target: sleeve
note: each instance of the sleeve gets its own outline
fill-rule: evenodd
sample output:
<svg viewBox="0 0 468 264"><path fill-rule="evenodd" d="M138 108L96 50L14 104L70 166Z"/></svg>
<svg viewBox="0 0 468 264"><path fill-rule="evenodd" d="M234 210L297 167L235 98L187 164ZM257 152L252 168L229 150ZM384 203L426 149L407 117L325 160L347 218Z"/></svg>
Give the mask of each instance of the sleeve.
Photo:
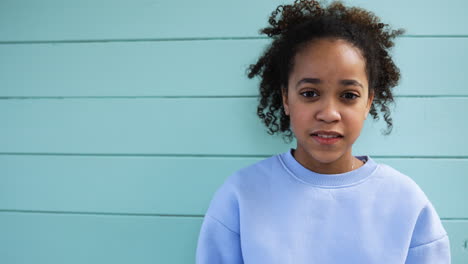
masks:
<svg viewBox="0 0 468 264"><path fill-rule="evenodd" d="M225 182L216 192L211 201L200 230L196 253L196 264L211 264L215 263L226 264L242 264L243 260L241 248L239 221L239 212L238 193L233 185Z"/></svg>
<svg viewBox="0 0 468 264"><path fill-rule="evenodd" d="M239 234L231 230L216 219L208 215L206 215L203 222L199 237L196 255L196 264L210 264L214 263L231 264L239 264L243 263L242 255L240 245L240 238Z"/></svg>
<svg viewBox="0 0 468 264"><path fill-rule="evenodd" d="M407 257L405 264L451 264L450 244L448 236L441 222L439 217L432 204L429 201L421 211L416 223L413 233Z"/></svg>

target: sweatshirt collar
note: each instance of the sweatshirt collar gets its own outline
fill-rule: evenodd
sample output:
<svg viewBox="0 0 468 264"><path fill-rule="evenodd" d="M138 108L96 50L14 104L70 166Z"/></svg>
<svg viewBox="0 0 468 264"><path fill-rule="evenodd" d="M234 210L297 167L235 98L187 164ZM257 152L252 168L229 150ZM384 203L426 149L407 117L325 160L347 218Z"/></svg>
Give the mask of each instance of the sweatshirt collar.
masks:
<svg viewBox="0 0 468 264"><path fill-rule="evenodd" d="M300 180L307 183L318 186L331 188L336 187L341 187L355 184L363 181L375 171L378 165L375 161L368 156L354 156L359 159L365 161L365 164L354 170L345 173L337 174L323 174L317 173L306 168L297 161L292 154L292 148L290 150L284 153L280 154L279 158L284 167L291 175Z"/></svg>

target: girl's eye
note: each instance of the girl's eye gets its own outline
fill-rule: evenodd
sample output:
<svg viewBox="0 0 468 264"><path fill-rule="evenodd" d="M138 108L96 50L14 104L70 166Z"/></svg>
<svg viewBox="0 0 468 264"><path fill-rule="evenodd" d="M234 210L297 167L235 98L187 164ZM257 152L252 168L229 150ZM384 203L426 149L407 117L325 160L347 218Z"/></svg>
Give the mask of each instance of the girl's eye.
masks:
<svg viewBox="0 0 468 264"><path fill-rule="evenodd" d="M342 96L343 98L352 100L357 98L360 96L358 95L353 93L347 92L348 93L344 93Z"/></svg>
<svg viewBox="0 0 468 264"><path fill-rule="evenodd" d="M319 95L314 91L304 91L306 92L302 92L301 95L305 97L315 97Z"/></svg>

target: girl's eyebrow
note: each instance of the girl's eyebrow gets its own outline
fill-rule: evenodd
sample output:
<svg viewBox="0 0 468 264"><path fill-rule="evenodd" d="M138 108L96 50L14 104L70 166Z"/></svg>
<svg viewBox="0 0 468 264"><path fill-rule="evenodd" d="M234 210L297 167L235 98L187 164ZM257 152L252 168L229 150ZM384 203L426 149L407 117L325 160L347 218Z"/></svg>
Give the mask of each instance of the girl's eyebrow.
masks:
<svg viewBox="0 0 468 264"><path fill-rule="evenodd" d="M342 80L339 82L343 85L351 85L360 86L363 90L364 88L364 86L362 84L355 80L351 79L344 79L346 80Z"/></svg>
<svg viewBox="0 0 468 264"><path fill-rule="evenodd" d="M297 88L300 84L304 83L319 84L322 82L320 79L316 78L305 78L301 79L301 80L297 82L296 86Z"/></svg>
<svg viewBox="0 0 468 264"><path fill-rule="evenodd" d="M320 79L316 78L304 78L297 82L296 87L297 87L301 84L305 83L318 84L322 83L322 81ZM341 84L346 86L347 85L353 85L361 87L363 90L364 88L364 87L361 83L356 80L352 79L345 79L340 81Z"/></svg>

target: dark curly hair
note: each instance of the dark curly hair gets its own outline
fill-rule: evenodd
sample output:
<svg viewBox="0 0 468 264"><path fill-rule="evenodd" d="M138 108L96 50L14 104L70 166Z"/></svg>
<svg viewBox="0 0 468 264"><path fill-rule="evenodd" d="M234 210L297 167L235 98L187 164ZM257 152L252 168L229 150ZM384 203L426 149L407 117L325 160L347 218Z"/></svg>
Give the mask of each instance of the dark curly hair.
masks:
<svg viewBox="0 0 468 264"><path fill-rule="evenodd" d="M382 133L387 134L391 132L393 125L390 113L389 104L394 102L392 92L392 88L397 85L400 78L400 73L389 54L389 50L394 44L393 39L404 33L403 29L394 30L390 29L388 24L381 23L380 18L371 12L357 7L348 7L339 1L334 1L324 8L320 6L319 2L312 0L297 0L291 5L280 5L271 15L269 19L269 26L260 30L260 34L265 34L273 40L255 64L250 65L247 77L252 78L258 75L261 79L259 90L260 95L257 114L266 126L269 134L282 133L285 140L291 142L293 137L290 127L290 118L285 114L282 102L282 93L287 92L289 75L293 67L295 54L306 44L315 39L328 37L346 40L361 51L366 61L366 72L369 83L369 90L374 93L374 99L371 106L370 113L376 121L380 118L377 109L383 113L383 117L387 124L387 129Z"/></svg>

